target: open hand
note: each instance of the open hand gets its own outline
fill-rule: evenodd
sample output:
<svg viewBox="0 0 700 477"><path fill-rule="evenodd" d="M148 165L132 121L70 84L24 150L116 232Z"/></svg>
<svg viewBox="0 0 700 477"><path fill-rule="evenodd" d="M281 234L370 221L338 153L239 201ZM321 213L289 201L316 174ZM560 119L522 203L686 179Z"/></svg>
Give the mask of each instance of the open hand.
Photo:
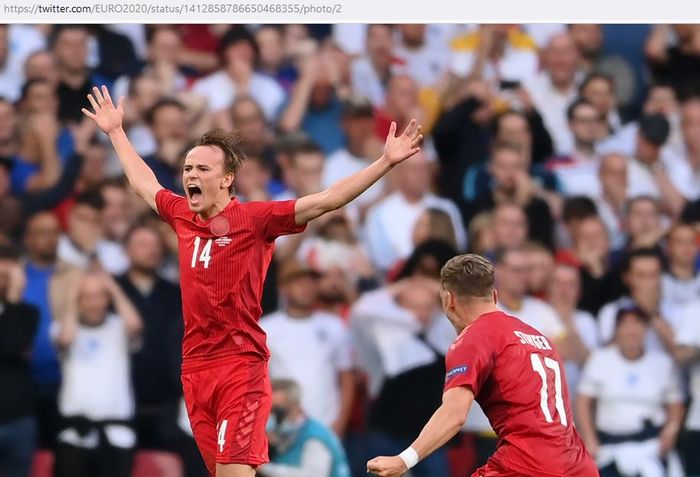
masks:
<svg viewBox="0 0 700 477"><path fill-rule="evenodd" d="M391 165L395 165L401 162L419 152L423 139L422 130L422 126L418 124L414 118L408 125L402 134L397 137L395 135L397 127L396 122L392 122L390 128L384 147L384 157L389 161Z"/></svg>
<svg viewBox="0 0 700 477"><path fill-rule="evenodd" d="M367 471L372 474L378 477L399 477L408 471L405 462L398 456L394 456L392 457L377 457L371 460L367 464Z"/></svg>
<svg viewBox="0 0 700 477"><path fill-rule="evenodd" d="M87 95L88 99L94 110L94 113L85 108L81 110L87 117L91 118L104 133L108 134L122 126L124 111L124 97L120 98L118 105L115 107L106 86L103 85L101 91L95 86L92 93Z"/></svg>

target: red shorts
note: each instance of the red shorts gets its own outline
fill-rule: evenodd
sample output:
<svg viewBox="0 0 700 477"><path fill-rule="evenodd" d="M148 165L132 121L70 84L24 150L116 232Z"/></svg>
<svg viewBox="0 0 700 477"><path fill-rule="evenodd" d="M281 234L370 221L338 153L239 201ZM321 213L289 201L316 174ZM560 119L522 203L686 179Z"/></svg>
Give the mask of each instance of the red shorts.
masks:
<svg viewBox="0 0 700 477"><path fill-rule="evenodd" d="M256 467L268 462L268 443L265 429L271 409L271 387L268 370L267 362L257 358L235 356L218 362L203 363L207 368L198 367L181 375L185 401L194 437L208 469L214 476L216 464L244 464Z"/></svg>

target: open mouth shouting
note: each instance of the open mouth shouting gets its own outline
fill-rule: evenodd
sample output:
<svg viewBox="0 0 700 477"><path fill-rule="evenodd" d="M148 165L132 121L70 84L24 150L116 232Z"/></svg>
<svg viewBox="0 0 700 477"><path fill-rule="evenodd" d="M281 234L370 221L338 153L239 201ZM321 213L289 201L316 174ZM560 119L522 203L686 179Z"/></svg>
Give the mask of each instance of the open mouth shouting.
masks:
<svg viewBox="0 0 700 477"><path fill-rule="evenodd" d="M200 186L193 184L189 184L186 189L187 193L190 203L193 207L197 207L203 205L203 194Z"/></svg>

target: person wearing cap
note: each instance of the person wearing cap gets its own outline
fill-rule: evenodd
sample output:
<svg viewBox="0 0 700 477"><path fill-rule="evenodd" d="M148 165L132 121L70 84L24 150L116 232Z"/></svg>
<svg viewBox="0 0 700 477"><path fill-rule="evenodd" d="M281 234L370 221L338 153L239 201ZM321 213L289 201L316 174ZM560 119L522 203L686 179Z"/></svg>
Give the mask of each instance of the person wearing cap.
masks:
<svg viewBox="0 0 700 477"><path fill-rule="evenodd" d="M662 149L670 134L670 125L668 119L661 114L644 115L640 120L635 152L628 164L628 197L632 198L642 195L649 195L660 200L665 211L674 216L680 213L685 204L686 200L671 180L667 170L667 166L662 157Z"/></svg>
<svg viewBox="0 0 700 477"><path fill-rule="evenodd" d="M260 323L267 335L267 344L271 353L269 368L272 379L291 379L299 384L302 394L302 409L309 416L332 428L339 435L343 434L351 410L354 385L352 371L352 360L349 333L339 316L317 310L319 274L304 263L291 259L281 263L278 270L277 279L282 305L279 310L262 318Z"/></svg>
<svg viewBox="0 0 700 477"><path fill-rule="evenodd" d="M250 95L262 108L268 121L274 120L285 99L284 89L273 79L254 70L258 53L257 45L252 34L244 26L234 26L222 37L219 50L224 68L197 81L193 87L193 91L207 98L209 103L209 110L215 112L223 110L230 106L235 98L242 95Z"/></svg>
<svg viewBox="0 0 700 477"><path fill-rule="evenodd" d="M577 426L590 453L595 457L602 476L650 475L683 476L678 455L674 450L684 414L684 399L679 372L670 355L646 347L645 340L652 318L642 309L633 305L620 307L615 316L614 340L609 346L593 351L585 367L578 387L577 406Z"/></svg>

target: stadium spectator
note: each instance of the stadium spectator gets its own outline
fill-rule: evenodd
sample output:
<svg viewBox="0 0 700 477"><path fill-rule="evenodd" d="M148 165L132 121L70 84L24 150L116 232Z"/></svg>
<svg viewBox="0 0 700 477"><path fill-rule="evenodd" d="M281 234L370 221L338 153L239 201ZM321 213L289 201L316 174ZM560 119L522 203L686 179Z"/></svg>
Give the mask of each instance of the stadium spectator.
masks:
<svg viewBox="0 0 700 477"><path fill-rule="evenodd" d="M614 342L606 347L594 352L585 367L579 384L577 402L578 425L589 452L594 456L603 476L646 475L683 476L678 457L674 450L684 411L684 399L679 374L670 356L650 349L644 343L651 318L640 308L620 308L614 318Z"/></svg>
<svg viewBox="0 0 700 477"><path fill-rule="evenodd" d="M135 407L134 426L137 434L138 446L142 448L174 451L179 435L176 427L181 391L179 375L181 359L181 344L183 329L179 288L158 275L163 258L164 246L159 232L148 226L136 226L127 232L124 241L130 265L125 274L117 278L117 282L143 319L140 348L132 354L131 369Z"/></svg>
<svg viewBox="0 0 700 477"><path fill-rule="evenodd" d="M535 242L526 242L523 247L529 258L528 294L540 299L544 299L554 267L554 257L552 251L540 244Z"/></svg>
<svg viewBox="0 0 700 477"><path fill-rule="evenodd" d="M368 434L366 441L367 453L374 455L392 455L399 452L420 430L423 423L439 406L444 375L444 356L455 335L448 322L440 312L438 300L439 282L423 277L410 277L383 288L363 294L353 307L350 320L357 353L358 366L368 375L368 392L371 401L367 417ZM439 451L418 464L411 472L417 477L449 475L444 451ZM421 393L414 393L414 389L421 389ZM412 395L412 399L405 399L408 394Z"/></svg>
<svg viewBox="0 0 700 477"><path fill-rule="evenodd" d="M457 248L457 242L454 225L448 213L441 209L437 208L428 208L421 213L414 226L412 233L412 240L414 248L430 240L438 240L448 244L455 249Z"/></svg>
<svg viewBox="0 0 700 477"><path fill-rule="evenodd" d="M671 226L666 235L666 250L667 266L662 278L662 294L670 301L678 305L682 305L693 301L700 297L700 277L696 269L698 254L697 231L693 225L685 223L678 223Z"/></svg>
<svg viewBox="0 0 700 477"><path fill-rule="evenodd" d="M31 349L39 323L39 313L36 308L22 300L26 278L16 252L4 246L0 251L0 379L6 384L5 389L0 398L0 475L11 477L28 476L37 439L37 425L33 405L32 378L29 360Z"/></svg>
<svg viewBox="0 0 700 477"><path fill-rule="evenodd" d="M386 87L392 74L392 67L396 61L393 55L393 25L379 24L367 25L366 44L366 52L353 60L351 66L351 83L353 91L357 94L366 97L376 109L384 105L386 94Z"/></svg>
<svg viewBox="0 0 700 477"><path fill-rule="evenodd" d="M71 280L65 311L52 325L52 335L62 355L61 364L64 377L59 396L59 409L64 421L59 432L54 469L56 477L69 477L81 475L129 477L136 438L130 422L133 417L133 402L129 358L130 351L138 339L142 328L141 318L135 308L110 276L102 272L88 272ZM110 305L114 306L114 312L110 311Z"/></svg>
<svg viewBox="0 0 700 477"><path fill-rule="evenodd" d="M262 466L258 471L264 477L287 477L291 475L322 477L350 477L350 469L340 442L330 429L318 421L307 416L302 409L303 394L301 387L291 380L275 379L272 383L273 398L272 403L273 408L268 425L268 437L271 448L271 462Z"/></svg>
<svg viewBox="0 0 700 477"><path fill-rule="evenodd" d="M663 236L665 230L663 218L659 202L654 198L650 196L639 196L628 201L625 209L624 226L627 237L626 250L633 250L637 248L648 247L659 248L659 243Z"/></svg>
<svg viewBox="0 0 700 477"><path fill-rule="evenodd" d="M397 26L398 38L394 51L397 72L406 74L413 78L420 88L434 86L443 79L449 65L449 58L448 45L441 42L429 42L427 35L428 29L426 24L401 24Z"/></svg>
<svg viewBox="0 0 700 477"><path fill-rule="evenodd" d="M353 393L352 356L349 335L340 317L315 310L318 300L317 284L318 274L299 262L294 260L282 262L278 271L277 281L284 304L280 310L262 318L260 323L267 335L267 343L271 353L270 366L271 379L292 379L299 384L302 392L301 404L305 413L331 428L340 436L344 434L352 404Z"/></svg>
<svg viewBox="0 0 700 477"><path fill-rule="evenodd" d="M289 92L297 78L298 73L285 49L283 27L278 25L263 25L255 31L255 38L259 53L258 62L258 67L261 72L275 79L285 92Z"/></svg>
<svg viewBox="0 0 700 477"><path fill-rule="evenodd" d="M608 137L616 131L622 126L622 120L619 114L615 92L615 81L612 77L602 73L592 73L584 78L579 88L579 96L594 106L601 116L601 120L597 122L596 132L597 130L596 140L601 141Z"/></svg>
<svg viewBox="0 0 700 477"><path fill-rule="evenodd" d="M644 47L648 62L654 77L658 80L662 80L671 84L679 96L684 96L694 92L695 86L690 79L700 71L700 52L698 48L698 36L700 32L697 25L682 24L674 25L655 25L652 29Z"/></svg>
<svg viewBox="0 0 700 477"><path fill-rule="evenodd" d="M493 238L491 247L485 246L484 251L491 254L500 249L509 249L516 248L524 244L528 237L529 226L527 217L521 207L512 203L504 203L496 206L491 213L491 227L487 229L483 232L487 234L492 233ZM486 240L487 245L490 242Z"/></svg>
<svg viewBox="0 0 700 477"><path fill-rule="evenodd" d="M628 183L627 170L628 158L618 153L608 153L601 156L598 172L598 180L600 184L600 195L594 199L598 215L606 225L612 250L618 250L624 248L626 236L623 230L623 226L627 196Z"/></svg>

